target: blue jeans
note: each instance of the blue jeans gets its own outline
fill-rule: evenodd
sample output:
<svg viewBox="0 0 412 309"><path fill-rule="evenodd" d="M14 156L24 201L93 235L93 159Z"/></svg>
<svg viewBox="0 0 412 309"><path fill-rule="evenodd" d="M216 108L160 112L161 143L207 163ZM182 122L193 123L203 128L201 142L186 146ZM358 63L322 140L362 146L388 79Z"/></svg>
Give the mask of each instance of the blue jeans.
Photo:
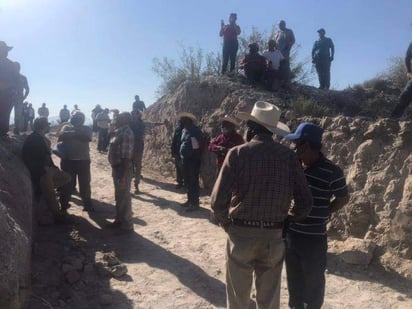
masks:
<svg viewBox="0 0 412 309"><path fill-rule="evenodd" d="M401 117L405 110L412 101L412 79L410 79L406 85L400 96L399 101L392 113L392 117L397 117L395 118Z"/></svg>
<svg viewBox="0 0 412 309"><path fill-rule="evenodd" d="M287 275L287 281L289 293L289 307L297 309L320 309L323 303L325 288L325 278L324 274L326 269L327 249L327 235L316 236L299 234L298 233L288 232L286 238L286 243L285 260Z"/></svg>

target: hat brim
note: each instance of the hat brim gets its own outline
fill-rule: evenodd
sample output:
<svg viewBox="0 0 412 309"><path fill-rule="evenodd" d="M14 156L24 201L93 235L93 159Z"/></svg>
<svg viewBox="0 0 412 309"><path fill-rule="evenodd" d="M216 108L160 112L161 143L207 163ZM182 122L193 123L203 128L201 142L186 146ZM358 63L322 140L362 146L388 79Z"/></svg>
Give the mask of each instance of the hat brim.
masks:
<svg viewBox="0 0 412 309"><path fill-rule="evenodd" d="M246 121L249 120L253 121L263 126L270 131L275 134L283 137L289 134L290 134L290 130L288 126L282 122L278 122L276 127L268 125L268 124L262 122L253 116L247 113L243 112L238 112L237 117L238 119Z"/></svg>
<svg viewBox="0 0 412 309"><path fill-rule="evenodd" d="M289 141L293 141L301 138L300 137L299 135L295 133L290 133L292 134L287 134L285 137L285 139Z"/></svg>
<svg viewBox="0 0 412 309"><path fill-rule="evenodd" d="M195 122L197 122L198 121L195 115L194 115L190 113L184 112L185 113L181 113L177 115L178 120L179 119L184 118L188 118L194 121Z"/></svg>
<svg viewBox="0 0 412 309"><path fill-rule="evenodd" d="M227 122L232 124L236 127L240 127L240 124L234 119L227 117L222 117L221 119L220 117L220 122Z"/></svg>

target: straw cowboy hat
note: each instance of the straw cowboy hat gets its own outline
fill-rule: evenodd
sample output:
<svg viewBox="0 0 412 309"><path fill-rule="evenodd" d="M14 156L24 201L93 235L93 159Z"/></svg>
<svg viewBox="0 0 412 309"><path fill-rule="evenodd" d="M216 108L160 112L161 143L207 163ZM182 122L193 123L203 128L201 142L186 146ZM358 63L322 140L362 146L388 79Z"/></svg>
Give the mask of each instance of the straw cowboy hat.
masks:
<svg viewBox="0 0 412 309"><path fill-rule="evenodd" d="M232 124L236 127L240 127L240 125L238 121L237 121L233 118L227 115L223 116L225 117L220 118L220 122L227 122Z"/></svg>
<svg viewBox="0 0 412 309"><path fill-rule="evenodd" d="M267 129L273 133L277 135L284 136L290 133L289 127L285 124L279 121L281 114L281 110L276 106L270 103L262 101L257 101L254 106L250 114L244 112L240 112L237 114L237 118L245 121L250 120L255 122L263 126Z"/></svg>
<svg viewBox="0 0 412 309"><path fill-rule="evenodd" d="M7 46L7 45L4 41L0 41L0 50L5 50L9 51L14 47Z"/></svg>
<svg viewBox="0 0 412 309"><path fill-rule="evenodd" d="M191 113L185 112L178 114L177 117L179 119L184 118L188 118L192 120L193 122L197 122L197 120L196 116Z"/></svg>

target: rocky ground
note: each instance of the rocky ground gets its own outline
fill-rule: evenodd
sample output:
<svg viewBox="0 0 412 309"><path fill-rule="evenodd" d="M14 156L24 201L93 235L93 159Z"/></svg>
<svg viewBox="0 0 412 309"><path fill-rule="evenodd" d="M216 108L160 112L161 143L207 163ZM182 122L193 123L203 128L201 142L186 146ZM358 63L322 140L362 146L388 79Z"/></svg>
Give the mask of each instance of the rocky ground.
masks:
<svg viewBox="0 0 412 309"><path fill-rule="evenodd" d="M201 196L201 210L187 214L178 204L185 200L184 191L175 190L173 179L163 177L147 169L143 171L142 194L132 197L135 233L128 235L118 235L113 231L102 228L106 222L113 219L115 212L111 175L106 156L95 151L96 145L92 143L92 192L97 212L91 213L82 212L80 199L75 195L69 210L73 224L42 227L38 227L35 232L35 241L33 250L32 291L28 308L117 308L225 308L225 250L226 236L224 231L209 221L210 213L209 196ZM343 262L335 253L338 242L331 242L327 278L327 286L324 308L412 308L411 282L399 276L384 271L377 266L352 266ZM287 308L288 295L284 273L282 279L281 308ZM252 295L251 308L256 307Z"/></svg>

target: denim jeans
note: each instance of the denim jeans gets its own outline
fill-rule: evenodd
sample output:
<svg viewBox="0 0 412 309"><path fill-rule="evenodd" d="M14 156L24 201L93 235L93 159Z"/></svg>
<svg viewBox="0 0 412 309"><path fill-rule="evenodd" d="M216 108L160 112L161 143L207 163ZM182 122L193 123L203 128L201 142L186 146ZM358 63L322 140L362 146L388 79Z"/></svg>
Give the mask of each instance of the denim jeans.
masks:
<svg viewBox="0 0 412 309"><path fill-rule="evenodd" d="M286 236L286 247L285 260L287 275L287 281L289 293L289 307L296 309L320 309L323 303L325 288L325 278L324 274L326 269L327 247L327 235L321 235L317 236L298 234L299 233L288 232Z"/></svg>

